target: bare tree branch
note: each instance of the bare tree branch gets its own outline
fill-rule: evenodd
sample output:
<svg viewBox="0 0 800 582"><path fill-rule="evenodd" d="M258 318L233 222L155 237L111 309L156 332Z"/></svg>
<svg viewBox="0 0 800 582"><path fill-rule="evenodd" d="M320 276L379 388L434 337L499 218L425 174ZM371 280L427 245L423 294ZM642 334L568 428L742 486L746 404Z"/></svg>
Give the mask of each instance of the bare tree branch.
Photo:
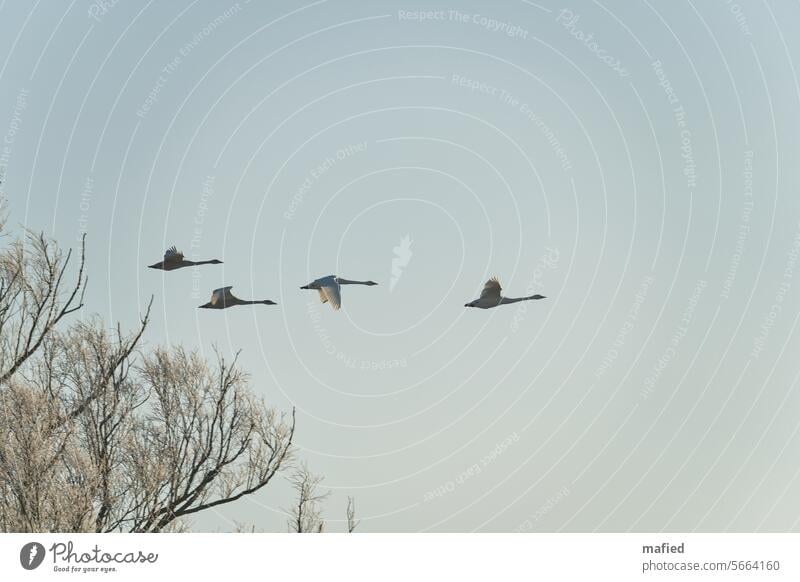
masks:
<svg viewBox="0 0 800 582"><path fill-rule="evenodd" d="M347 507L346 511L347 523L347 529L348 533L353 533L357 526L359 525L360 521L356 520L355 499L352 497L348 497Z"/></svg>
<svg viewBox="0 0 800 582"><path fill-rule="evenodd" d="M321 515L321 504L330 494L330 491L320 495L317 490L323 478L311 473L304 462L292 475L289 480L297 493L297 502L290 510L290 518L287 523L289 531L293 533L320 533L324 530L325 522Z"/></svg>
<svg viewBox="0 0 800 582"><path fill-rule="evenodd" d="M56 246L42 234L35 235L29 231L26 244L18 240L0 254L0 385L4 384L40 347L46 338L63 318L83 307L83 300L87 279L84 273L85 263L85 234L82 240L80 260L77 277L71 287L66 288L64 279L72 256L71 249L65 257Z"/></svg>

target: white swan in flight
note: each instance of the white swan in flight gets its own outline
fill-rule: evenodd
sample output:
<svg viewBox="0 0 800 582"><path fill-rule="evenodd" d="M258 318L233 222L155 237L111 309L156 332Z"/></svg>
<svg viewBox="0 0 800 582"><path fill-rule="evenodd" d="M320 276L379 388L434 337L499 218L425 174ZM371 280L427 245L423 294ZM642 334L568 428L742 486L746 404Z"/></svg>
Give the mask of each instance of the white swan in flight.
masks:
<svg viewBox="0 0 800 582"><path fill-rule="evenodd" d="M174 246L172 246L165 251L164 260L160 262L148 266L148 268L158 269L168 271L190 266L194 266L206 264L222 264L222 261L215 259L203 261L192 261L184 259L184 254Z"/></svg>
<svg viewBox="0 0 800 582"><path fill-rule="evenodd" d="M465 307L474 307L484 309L492 308L501 305L514 303L522 301L543 299L547 297L538 294L526 297L514 298L503 297L501 294L502 288L498 279L494 277L486 282L479 298L466 304Z"/></svg>
<svg viewBox="0 0 800 582"><path fill-rule="evenodd" d="M243 300L236 297L231 293L232 286L228 286L213 291L210 302L199 306L199 308L214 309L223 309L238 305L251 305L255 304L276 305L276 303L270 300Z"/></svg>
<svg viewBox="0 0 800 582"><path fill-rule="evenodd" d="M302 289L315 289L319 291L320 298L322 303L329 303L334 310L340 309L341 305L341 298L340 285L362 285L373 286L378 284L372 281L358 281L348 280L334 275L330 275L315 280L307 285L300 287Z"/></svg>

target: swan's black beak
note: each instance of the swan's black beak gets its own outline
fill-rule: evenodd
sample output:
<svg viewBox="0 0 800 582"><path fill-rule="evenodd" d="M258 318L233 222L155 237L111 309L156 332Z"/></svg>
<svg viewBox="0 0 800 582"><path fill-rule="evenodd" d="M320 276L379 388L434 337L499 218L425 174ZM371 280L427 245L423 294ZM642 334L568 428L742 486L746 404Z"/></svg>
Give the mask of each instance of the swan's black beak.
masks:
<svg viewBox="0 0 800 582"><path fill-rule="evenodd" d="M309 289L308 285L304 285L306 286L301 286L300 289Z"/></svg>
<svg viewBox="0 0 800 582"><path fill-rule="evenodd" d="M471 305L469 304L465 304L464 307L471 307Z"/></svg>

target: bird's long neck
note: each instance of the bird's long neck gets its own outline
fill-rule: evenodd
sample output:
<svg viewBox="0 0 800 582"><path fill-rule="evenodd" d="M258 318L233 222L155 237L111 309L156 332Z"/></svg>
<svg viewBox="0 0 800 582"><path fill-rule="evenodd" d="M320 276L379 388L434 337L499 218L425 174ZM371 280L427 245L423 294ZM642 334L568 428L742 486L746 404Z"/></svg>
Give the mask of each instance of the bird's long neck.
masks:
<svg viewBox="0 0 800 582"><path fill-rule="evenodd" d="M531 296L515 298L502 297L500 304L509 304L523 301L539 299L540 297L536 295Z"/></svg>
<svg viewBox="0 0 800 582"><path fill-rule="evenodd" d="M360 281L348 280L341 278L337 278L336 281L341 285L354 284L365 285L369 285L370 283L371 282L364 281Z"/></svg>
<svg viewBox="0 0 800 582"><path fill-rule="evenodd" d="M184 260L183 263L185 264L194 266L208 264L216 264L214 260L194 261Z"/></svg>

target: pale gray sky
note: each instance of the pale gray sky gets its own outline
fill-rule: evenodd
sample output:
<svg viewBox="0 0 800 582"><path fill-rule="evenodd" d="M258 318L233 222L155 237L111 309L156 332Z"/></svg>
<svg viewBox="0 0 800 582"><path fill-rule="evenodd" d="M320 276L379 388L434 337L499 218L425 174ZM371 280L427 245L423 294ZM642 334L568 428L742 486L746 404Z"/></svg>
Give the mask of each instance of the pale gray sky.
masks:
<svg viewBox="0 0 800 582"><path fill-rule="evenodd" d="M791 26L800 16L797 5L765 2L661 3L540 2L209 2L12 2L0 3L0 186L9 199L11 225L46 230L67 247L88 232L90 281L86 310L130 326L154 294L154 318L145 341L241 352L255 389L281 410L297 406L300 454L334 492L325 511L337 531L347 495L356 496L362 531L797 530L800 499L796 325L800 307L795 272L800 243L798 179L800 85L794 64L800 43ZM282 481L253 497L196 518L196 529L229 529L235 519L265 530L282 530L289 487ZM380 282L379 287L345 287L342 312L334 312L298 286L329 273ZM499 275L509 296L543 293L548 300L485 311L464 309L490 275ZM162 274L145 268L174 243L191 258L221 258L225 265ZM272 298L280 306L208 312L194 308L224 284L244 298Z"/></svg>

